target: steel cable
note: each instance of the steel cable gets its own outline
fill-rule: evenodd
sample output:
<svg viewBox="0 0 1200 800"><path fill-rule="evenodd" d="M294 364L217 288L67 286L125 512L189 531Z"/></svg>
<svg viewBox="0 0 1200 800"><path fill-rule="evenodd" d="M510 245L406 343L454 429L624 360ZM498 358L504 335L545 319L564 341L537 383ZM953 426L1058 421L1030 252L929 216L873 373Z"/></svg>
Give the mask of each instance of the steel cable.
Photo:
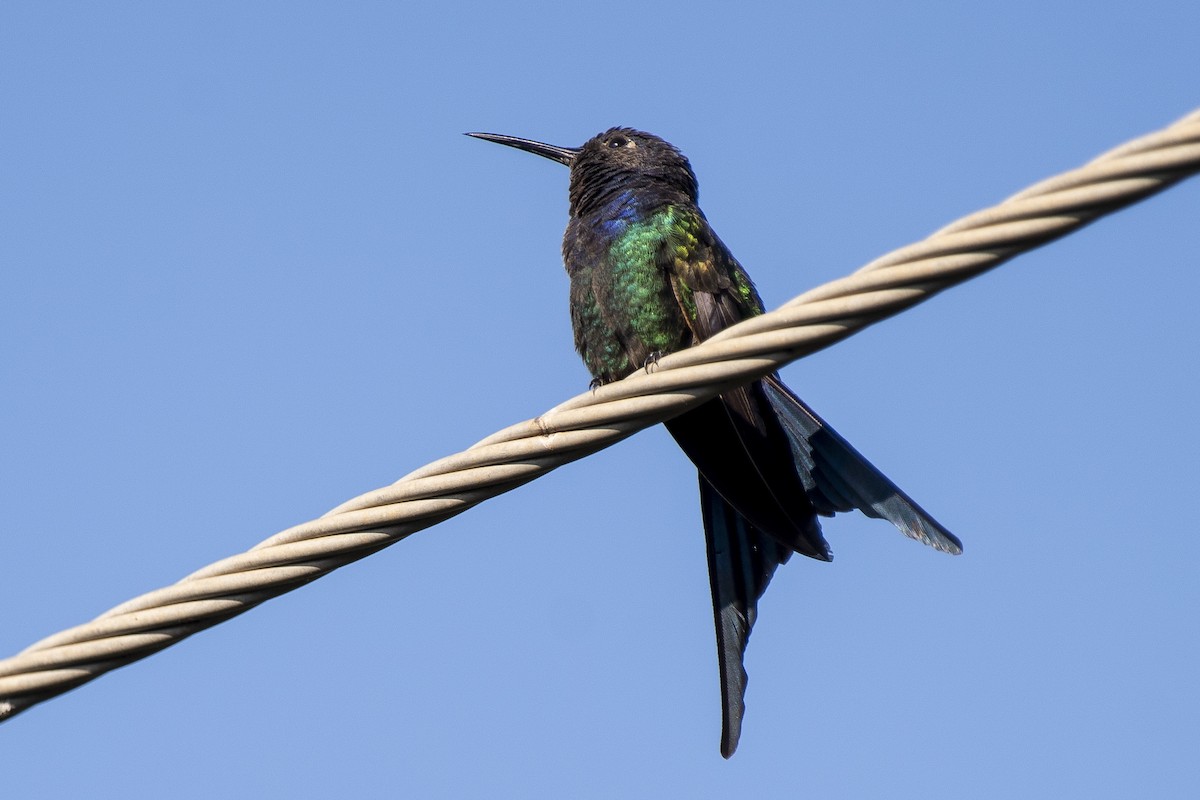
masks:
<svg viewBox="0 0 1200 800"><path fill-rule="evenodd" d="M1072 232L1102 216L1158 192L1200 170L1200 110L1168 127L1116 148L1084 166L1032 186L992 208L969 215L922 240L881 257L852 274L806 292L775 311L738 324L698 346L660 359L652 370L574 397L536 418L505 428L466 450L424 466L391 485L351 499L317 519L280 532L246 552L216 562L174 584L134 598L90 622L57 633L0 662L0 720L164 648L444 520L687 409L723 391L825 347L1027 251Z"/></svg>

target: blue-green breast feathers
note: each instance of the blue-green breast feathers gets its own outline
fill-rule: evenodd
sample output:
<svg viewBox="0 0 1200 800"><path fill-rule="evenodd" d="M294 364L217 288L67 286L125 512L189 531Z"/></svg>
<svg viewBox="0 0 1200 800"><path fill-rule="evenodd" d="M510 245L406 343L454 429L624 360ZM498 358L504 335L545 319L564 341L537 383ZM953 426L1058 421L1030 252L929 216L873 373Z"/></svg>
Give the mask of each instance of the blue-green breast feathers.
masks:
<svg viewBox="0 0 1200 800"><path fill-rule="evenodd" d="M671 204L644 216L633 205L614 203L603 218L569 228L563 252L571 278L572 319L576 345L593 376L604 383L626 376L653 358L694 344L736 320L761 313L761 304L746 274L714 235L697 208Z"/></svg>

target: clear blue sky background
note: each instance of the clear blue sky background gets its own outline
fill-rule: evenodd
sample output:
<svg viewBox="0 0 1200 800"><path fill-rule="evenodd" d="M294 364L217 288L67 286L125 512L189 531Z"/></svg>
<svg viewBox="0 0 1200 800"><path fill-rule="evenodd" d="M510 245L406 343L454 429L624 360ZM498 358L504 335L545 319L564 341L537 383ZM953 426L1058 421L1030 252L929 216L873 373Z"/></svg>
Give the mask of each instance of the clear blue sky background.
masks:
<svg viewBox="0 0 1200 800"><path fill-rule="evenodd" d="M1187 112L1200 103L1200 4L1179 3L836 4L625 4L5 3L0 11L0 656L162 585L582 391L589 379L572 350L558 240L567 215L565 168L460 135L487 129L573 145L616 123L661 133L692 157L708 216L773 305ZM1196 534L1199 183L1193 181L786 369L787 380L854 443L966 542L966 555L950 559L857 515L826 522L834 564L794 559L772 583L750 648L747 726L735 759L720 759L717 673L694 472L661 429L647 432L0 726L4 797L442 797L1193 797L1200 780L1200 538Z"/></svg>

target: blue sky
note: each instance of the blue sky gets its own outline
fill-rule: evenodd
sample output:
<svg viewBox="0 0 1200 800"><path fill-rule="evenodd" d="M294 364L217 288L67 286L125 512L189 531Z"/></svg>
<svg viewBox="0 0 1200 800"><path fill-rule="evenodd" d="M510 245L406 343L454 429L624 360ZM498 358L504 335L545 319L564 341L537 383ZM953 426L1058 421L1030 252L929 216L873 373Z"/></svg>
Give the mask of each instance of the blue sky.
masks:
<svg viewBox="0 0 1200 800"><path fill-rule="evenodd" d="M566 212L566 169L460 135L494 130L572 146L616 123L664 135L693 159L707 216L753 276L769 307L1189 111L1200 103L1197 3L787 4L755 10L719 4L196 4L7 2L0 12L0 343L0 654L4 655L252 544L582 391L589 379L572 350L559 242ZM1200 543L1193 520L1200 427L1195 416L1200 182L1132 208L785 370L788 383L966 544L954 559L908 542L883 522L845 516L825 523L834 564L793 559L772 582L750 645L748 709L740 750L730 763L718 756L719 693L694 472L663 431L653 429L0 726L5 796L718 797L1189 797L1200 780Z"/></svg>

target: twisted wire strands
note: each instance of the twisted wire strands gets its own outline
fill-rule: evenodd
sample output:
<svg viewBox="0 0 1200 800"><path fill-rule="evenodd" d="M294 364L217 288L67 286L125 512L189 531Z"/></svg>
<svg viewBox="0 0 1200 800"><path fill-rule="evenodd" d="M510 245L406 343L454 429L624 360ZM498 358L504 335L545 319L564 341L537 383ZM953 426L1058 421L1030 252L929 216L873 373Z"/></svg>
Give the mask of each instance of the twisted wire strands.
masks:
<svg viewBox="0 0 1200 800"><path fill-rule="evenodd" d="M468 509L690 408L730 387L764 375L1005 262L1016 255L1070 233L1104 215L1162 190L1200 170L1200 109L1168 127L1118 147L1082 167L1034 185L994 207L970 215L917 242L879 258L854 273L804 293L777 310L733 326L696 347L661 358L652 372L640 371L626 379L574 397L537 418L508 427L460 453L433 462L390 485L350 500L315 520L282 531L244 553L218 561L171 585L137 597L86 623L48 637L0 663L0 721L124 665L140 659Z"/></svg>

